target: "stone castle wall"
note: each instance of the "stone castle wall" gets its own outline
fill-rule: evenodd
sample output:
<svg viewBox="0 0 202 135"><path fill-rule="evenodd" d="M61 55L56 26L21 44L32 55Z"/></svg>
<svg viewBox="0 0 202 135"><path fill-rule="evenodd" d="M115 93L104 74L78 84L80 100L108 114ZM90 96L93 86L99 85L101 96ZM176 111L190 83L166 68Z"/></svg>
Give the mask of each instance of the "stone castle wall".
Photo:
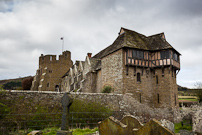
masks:
<svg viewBox="0 0 202 135"><path fill-rule="evenodd" d="M32 85L31 90L46 91L55 91L58 86L58 91L60 86L60 85L62 78L61 78L69 69L73 64L72 60L71 59L71 52L69 51L64 51L62 55L59 55L59 60L56 60L56 55L45 55L44 57L43 53L39 58L39 69L38 69L35 77L34 78Z"/></svg>
<svg viewBox="0 0 202 135"><path fill-rule="evenodd" d="M113 53L113 55L109 55L101 59L102 67L102 89L105 86L110 86L114 89L114 93L118 93L123 94L123 79L122 75L123 71L122 66L123 68L123 50L121 49Z"/></svg>
<svg viewBox="0 0 202 135"><path fill-rule="evenodd" d="M131 94L124 94L126 95L120 94L115 94L109 93L111 94L97 93L80 93L76 92L78 93L71 93L71 94L74 98L75 99L79 99L84 101L85 102L97 102L108 107L109 108L115 111L121 111L125 113L123 114L130 114L135 116L142 122L146 122L150 120L151 118L162 119L167 119L171 121L174 121L173 117L174 115L173 111L167 108L152 108L144 104L139 103L139 101L137 101L133 98ZM10 91L6 91L6 95L0 98L5 98L8 100L13 100L24 97L24 100L27 100L28 103L31 99L32 101L33 102L42 104L44 103L53 106L60 106L62 96L63 96L64 92L60 92L42 91L20 91L12 90ZM58 110L58 112L62 111L63 110Z"/></svg>
<svg viewBox="0 0 202 135"><path fill-rule="evenodd" d="M159 68L153 69L136 67L132 66L128 66L128 67L124 65L123 68L123 72L124 84L123 88L126 93L131 93L136 100L140 103L146 104L150 106L150 107L161 108L165 108L178 107L178 96L176 80L176 76L174 74L172 77L172 70L169 71L169 67L164 67L164 73L162 73L162 68ZM140 81L137 80L138 77L138 73L140 77Z"/></svg>

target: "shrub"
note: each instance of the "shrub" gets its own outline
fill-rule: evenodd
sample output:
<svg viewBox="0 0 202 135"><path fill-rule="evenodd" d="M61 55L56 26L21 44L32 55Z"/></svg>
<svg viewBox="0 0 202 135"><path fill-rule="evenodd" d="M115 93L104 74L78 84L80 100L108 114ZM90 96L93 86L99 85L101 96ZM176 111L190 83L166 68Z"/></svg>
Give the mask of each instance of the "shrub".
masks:
<svg viewBox="0 0 202 135"><path fill-rule="evenodd" d="M111 86L106 86L102 89L102 93L111 93L112 89Z"/></svg>
<svg viewBox="0 0 202 135"><path fill-rule="evenodd" d="M6 82L8 83L3 84L2 88L5 89L16 89L17 87L21 87L22 86L20 81L9 81L11 82Z"/></svg>
<svg viewBox="0 0 202 135"><path fill-rule="evenodd" d="M32 84L33 78L34 77L29 77L31 78L24 79L22 82L22 86L23 90L30 90Z"/></svg>

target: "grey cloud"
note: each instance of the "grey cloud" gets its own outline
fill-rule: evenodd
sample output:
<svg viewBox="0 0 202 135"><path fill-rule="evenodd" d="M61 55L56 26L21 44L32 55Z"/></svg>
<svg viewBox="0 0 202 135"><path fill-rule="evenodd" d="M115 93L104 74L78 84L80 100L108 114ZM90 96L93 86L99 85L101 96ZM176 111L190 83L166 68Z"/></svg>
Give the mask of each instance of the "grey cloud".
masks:
<svg viewBox="0 0 202 135"><path fill-rule="evenodd" d="M198 0L191 1L189 0L163 0L159 1L153 0L150 1L146 0L115 0L85 0L87 1L79 0L58 1L52 0L17 0L13 1L12 10L8 12L8 4L5 0L0 2L0 21L0 61L2 66L0 66L0 79L29 75L34 75L36 71L38 63L38 58L41 53L46 54L61 54L62 48L62 42L59 37L64 37L64 41L65 45L64 50L70 50L72 53L72 57L73 61L78 60L84 60L87 52L92 52L94 55L112 43L116 38L121 27L123 27L134 30L147 36L162 32L165 32L166 38L170 44L180 52L182 53L182 57L181 61L182 67L178 77L178 83L187 86L191 87L195 78L202 81L202 77L196 75L201 73L196 67L201 64L200 60L202 56L201 53L202 49L201 46L202 40L200 36L202 35L201 31L202 11L201 7L202 2ZM191 76L190 72L186 72L187 70L192 71L195 77ZM194 59L192 59L188 54L192 54Z"/></svg>

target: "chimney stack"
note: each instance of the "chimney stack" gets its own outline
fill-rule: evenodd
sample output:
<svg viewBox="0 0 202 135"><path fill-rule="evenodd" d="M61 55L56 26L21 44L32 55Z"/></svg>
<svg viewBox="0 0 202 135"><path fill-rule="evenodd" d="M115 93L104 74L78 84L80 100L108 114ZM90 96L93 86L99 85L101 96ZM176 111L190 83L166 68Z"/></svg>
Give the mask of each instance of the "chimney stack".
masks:
<svg viewBox="0 0 202 135"><path fill-rule="evenodd" d="M87 55L90 59L92 55L92 53L87 53Z"/></svg>

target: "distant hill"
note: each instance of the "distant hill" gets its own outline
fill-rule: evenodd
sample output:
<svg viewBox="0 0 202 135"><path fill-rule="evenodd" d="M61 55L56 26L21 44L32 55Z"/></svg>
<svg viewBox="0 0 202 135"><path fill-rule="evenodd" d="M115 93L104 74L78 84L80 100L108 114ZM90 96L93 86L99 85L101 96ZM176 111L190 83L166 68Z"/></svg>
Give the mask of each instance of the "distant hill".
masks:
<svg viewBox="0 0 202 135"><path fill-rule="evenodd" d="M190 88L180 86L179 84L178 87L178 91L185 91L189 89Z"/></svg>
<svg viewBox="0 0 202 135"><path fill-rule="evenodd" d="M34 77L32 76L25 76L27 77L23 77L12 79L10 79L0 80L0 85L2 85L8 82L14 81L18 81L23 82L21 81L27 78Z"/></svg>

